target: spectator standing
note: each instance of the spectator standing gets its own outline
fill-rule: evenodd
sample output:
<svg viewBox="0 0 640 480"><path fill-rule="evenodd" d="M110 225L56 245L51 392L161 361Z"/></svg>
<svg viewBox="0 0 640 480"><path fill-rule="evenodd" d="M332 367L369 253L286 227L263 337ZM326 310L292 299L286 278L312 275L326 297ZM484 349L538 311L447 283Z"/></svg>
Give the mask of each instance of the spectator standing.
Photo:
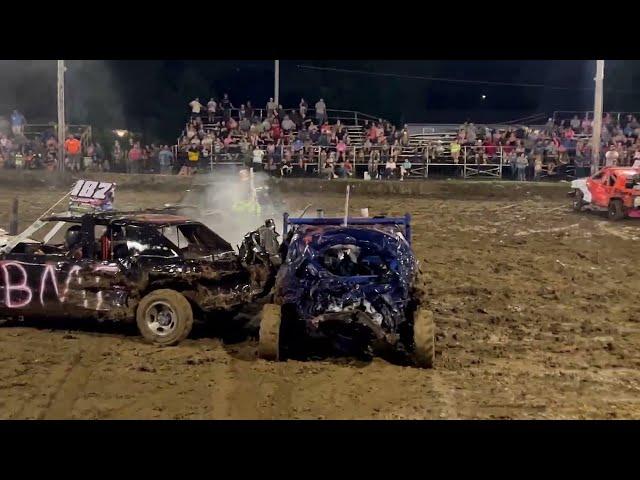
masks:
<svg viewBox="0 0 640 480"><path fill-rule="evenodd" d="M166 175L171 174L171 170L173 162L173 154L167 145L163 145L158 155L160 169L161 174Z"/></svg>
<svg viewBox="0 0 640 480"><path fill-rule="evenodd" d="M188 162L186 166L186 171L183 173L190 176L194 174L197 168L200 158L200 150L195 146L191 146L188 151Z"/></svg>
<svg viewBox="0 0 640 480"><path fill-rule="evenodd" d="M209 101L207 104L207 109L209 121L211 124L214 121L217 107L217 105L216 101L212 98L211 97Z"/></svg>
<svg viewBox="0 0 640 480"><path fill-rule="evenodd" d="M452 161L457 166L459 162L459 158L461 150L461 146L459 142L455 139L450 143L450 149L451 153ZM461 173L460 168L462 167L456 167L456 175L459 175Z"/></svg>
<svg viewBox="0 0 640 480"><path fill-rule="evenodd" d="M323 124L327 119L326 105L323 99L321 97L318 102L315 105L315 107L316 119L319 124Z"/></svg>
<svg viewBox="0 0 640 480"><path fill-rule="evenodd" d="M252 160L254 170L258 171L262 169L263 162L263 158L265 154L265 152L258 146L256 146L253 151Z"/></svg>
<svg viewBox="0 0 640 480"><path fill-rule="evenodd" d="M516 163L517 173L517 177L519 181L526 181L526 169L528 165L528 160L524 153L521 153L517 158Z"/></svg>
<svg viewBox="0 0 640 480"><path fill-rule="evenodd" d="M140 165L142 158L142 151L140 147L139 143L135 143L134 145L128 153L128 163L127 167L128 173L132 174L136 174L140 172Z"/></svg>
<svg viewBox="0 0 640 480"><path fill-rule="evenodd" d="M605 157L605 164L607 167L612 166L617 166L618 164L619 157L619 153L616 149L615 145L611 145L608 151L606 152Z"/></svg>
<svg viewBox="0 0 640 480"><path fill-rule="evenodd" d="M26 125L26 120L24 116L17 109L12 112L11 119L12 132L15 136L23 134L24 128L25 123Z"/></svg>
<svg viewBox="0 0 640 480"><path fill-rule="evenodd" d="M396 163L398 163L399 156L401 152L402 148L397 140L395 140L393 145L391 148L391 156L392 160Z"/></svg>
<svg viewBox="0 0 640 480"><path fill-rule="evenodd" d="M199 98L197 96L194 100L189 103L190 108L191 106L192 117L197 116L199 116L202 108L204 108L204 106L199 102Z"/></svg>
<svg viewBox="0 0 640 480"><path fill-rule="evenodd" d="M65 142L64 146L67 157L70 170L74 171L80 171L81 148L81 144L79 140L74 137L74 135L70 135Z"/></svg>
<svg viewBox="0 0 640 480"><path fill-rule="evenodd" d="M252 106L250 101L248 101L247 100L245 109L246 113L246 118L250 121L252 121L254 117L254 111L253 106Z"/></svg>
<svg viewBox="0 0 640 480"><path fill-rule="evenodd" d="M553 132L555 127L554 123L553 118L548 118L548 120L546 124L545 123L544 131L545 135L550 136Z"/></svg>
<svg viewBox="0 0 640 480"><path fill-rule="evenodd" d="M336 146L336 150L338 155L338 160L340 160L344 161L345 157L345 153L347 148L346 144L343 140L339 140Z"/></svg>
<svg viewBox="0 0 640 480"><path fill-rule="evenodd" d="M533 180L535 181L539 181L541 176L542 170L542 156L540 155L536 155L534 161L534 176Z"/></svg>
<svg viewBox="0 0 640 480"><path fill-rule="evenodd" d="M100 143L96 141L95 148L95 157L98 167L100 171L110 171L110 165L108 159L106 159L104 150Z"/></svg>
<svg viewBox="0 0 640 480"><path fill-rule="evenodd" d="M466 139L467 143L472 145L476 143L477 134L475 124L471 123L467 125L466 132Z"/></svg>
<svg viewBox="0 0 640 480"><path fill-rule="evenodd" d="M251 146L246 137L247 136L243 136L239 142L239 146L242 162L247 168L251 163L251 159L249 154Z"/></svg>
<svg viewBox="0 0 640 480"><path fill-rule="evenodd" d="M269 100L266 105L266 109L267 113L266 117L268 118L268 117L273 115L277 108L277 104L274 102L273 98L269 98Z"/></svg>
<svg viewBox="0 0 640 480"><path fill-rule="evenodd" d="M221 101L221 106L223 110L224 119L227 120L231 118L231 110L233 106L231 102L227 93L225 93Z"/></svg>
<svg viewBox="0 0 640 480"><path fill-rule="evenodd" d="M149 146L144 146L146 147L141 148L141 152L140 171L144 173L144 172L148 171L149 167L150 154L150 150Z"/></svg>
<svg viewBox="0 0 640 480"><path fill-rule="evenodd" d="M301 116L303 117L305 116L308 109L308 105L304 98L301 98L301 100L299 106L299 111Z"/></svg>

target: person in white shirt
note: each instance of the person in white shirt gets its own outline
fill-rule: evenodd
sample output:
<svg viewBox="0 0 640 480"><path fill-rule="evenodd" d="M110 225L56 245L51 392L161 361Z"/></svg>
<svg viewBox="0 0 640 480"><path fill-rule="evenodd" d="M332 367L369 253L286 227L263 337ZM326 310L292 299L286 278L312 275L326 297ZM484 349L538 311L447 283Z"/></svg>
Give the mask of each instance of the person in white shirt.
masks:
<svg viewBox="0 0 640 480"><path fill-rule="evenodd" d="M199 115L201 111L201 110L204 106L199 102L199 98L196 98L188 104L190 106L192 110L192 114Z"/></svg>
<svg viewBox="0 0 640 480"><path fill-rule="evenodd" d="M295 130L295 123L289 118L286 114L282 123L282 129L286 131L287 132L294 130Z"/></svg>
<svg viewBox="0 0 640 480"><path fill-rule="evenodd" d="M326 119L326 105L323 99L322 98L315 104L315 108L316 118L319 124L323 124Z"/></svg>
<svg viewBox="0 0 640 480"><path fill-rule="evenodd" d="M267 115L268 116L273 113L276 109L277 108L277 104L274 102L273 98L270 98L266 105Z"/></svg>
<svg viewBox="0 0 640 480"><path fill-rule="evenodd" d="M253 157L252 161L254 170L258 170L259 169L257 168L262 166L263 158L265 154L265 152L258 147L256 147L253 151Z"/></svg>
<svg viewBox="0 0 640 480"><path fill-rule="evenodd" d="M211 98L207 104L207 109L209 117L209 122L213 122L213 118L214 119L217 106L217 104L213 98Z"/></svg>
<svg viewBox="0 0 640 480"><path fill-rule="evenodd" d="M392 178L395 174L396 167L396 163L392 157L391 156L387 162L386 161L385 168L385 172L387 179Z"/></svg>
<svg viewBox="0 0 640 480"><path fill-rule="evenodd" d="M619 154L614 145L611 145L610 149L606 152L605 157L605 165L609 167L610 166L617 166L619 157Z"/></svg>

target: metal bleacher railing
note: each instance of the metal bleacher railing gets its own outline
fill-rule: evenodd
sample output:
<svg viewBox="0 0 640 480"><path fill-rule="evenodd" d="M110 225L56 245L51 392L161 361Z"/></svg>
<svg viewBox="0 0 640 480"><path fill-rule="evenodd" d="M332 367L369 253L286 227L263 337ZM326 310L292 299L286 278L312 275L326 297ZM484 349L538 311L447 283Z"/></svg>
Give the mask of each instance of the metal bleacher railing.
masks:
<svg viewBox="0 0 640 480"><path fill-rule="evenodd" d="M556 122L560 121L569 120L576 116L581 120L585 118L593 121L594 115L593 111L554 111L551 118ZM620 119L628 115L632 115L639 119L640 119L640 112L605 112L618 122L620 122Z"/></svg>
<svg viewBox="0 0 640 480"><path fill-rule="evenodd" d="M455 156L451 154L451 143L457 138L460 124L440 124L422 128L422 132L410 135L408 142L395 149L390 145L384 153L382 147L374 145L365 149L364 145L366 134L362 124L367 121L380 121L378 117L357 112L340 110L327 110L328 120L333 125L339 119L349 134L350 142L344 156L350 159L354 173L359 174L366 170L373 176L377 176L384 168L386 159L393 157L398 167L411 164L406 173L407 178L428 178L431 174L469 178L501 178L505 175L514 175L514 166L506 153L514 147L470 145L462 145L459 154ZM292 155L292 162L301 172L318 174L323 171L324 151L328 157L333 151L338 158L337 146L313 146L304 148L300 156ZM539 177L554 177L561 171L564 176L571 177L576 172L571 160L575 156L576 148L570 148L566 153L544 154L545 162ZM201 159L201 165L206 164L213 172L215 165L239 165L251 163L251 148L243 154L240 150L240 146L232 145L220 152L212 152L206 157ZM506 123L483 126L501 133L525 126ZM584 134L576 134L573 140L585 142L589 140L589 136ZM279 161L285 157L284 147L281 145L275 155ZM265 109L254 110L254 115L260 118L267 113ZM315 120L314 110L307 110L307 116ZM206 113L202 114L205 129L213 124L206 124ZM531 149L526 149L525 153L533 158ZM528 127L529 130L542 129L542 125L538 127ZM231 113L234 118L239 110L235 109ZM279 167L272 165L272 170L279 171ZM537 114L531 117L541 117L546 115ZM379 171L371 173L372 169Z"/></svg>

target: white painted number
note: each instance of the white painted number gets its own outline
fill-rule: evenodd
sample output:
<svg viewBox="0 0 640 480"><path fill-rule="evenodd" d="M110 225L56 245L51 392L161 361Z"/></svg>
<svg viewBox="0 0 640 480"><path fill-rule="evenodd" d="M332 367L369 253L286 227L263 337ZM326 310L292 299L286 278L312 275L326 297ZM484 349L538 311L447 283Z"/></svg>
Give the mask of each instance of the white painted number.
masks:
<svg viewBox="0 0 640 480"><path fill-rule="evenodd" d="M75 185L70 194L72 197L91 198L102 200L106 198L107 193L113 188L113 184L109 182L102 182L79 180Z"/></svg>
<svg viewBox="0 0 640 480"><path fill-rule="evenodd" d="M70 193L71 196L77 196L85 181L83 180L78 180L74 187Z"/></svg>
<svg viewBox="0 0 640 480"><path fill-rule="evenodd" d="M85 181L85 183L83 187L80 191L78 195L78 196L86 198L92 198L96 189L98 185L98 182L90 181Z"/></svg>
<svg viewBox="0 0 640 480"><path fill-rule="evenodd" d="M106 197L106 193L111 189L112 185L111 183L105 182L101 182L98 187L94 195L93 194L93 198L100 199L105 199Z"/></svg>

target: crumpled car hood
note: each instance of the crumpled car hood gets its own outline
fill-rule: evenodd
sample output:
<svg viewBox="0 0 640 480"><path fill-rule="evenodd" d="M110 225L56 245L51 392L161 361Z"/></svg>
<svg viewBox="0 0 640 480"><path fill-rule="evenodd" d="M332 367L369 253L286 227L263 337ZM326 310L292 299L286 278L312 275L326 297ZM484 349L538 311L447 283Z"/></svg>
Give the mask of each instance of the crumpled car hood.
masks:
<svg viewBox="0 0 640 480"><path fill-rule="evenodd" d="M409 245L400 232L387 229L354 227L323 226L319 227L302 226L291 233L285 265L279 270L276 282L276 295L281 303L296 303L299 314L308 319L326 312L337 312L357 309L366 311L381 322L383 318L390 323L389 328L394 329L404 318L404 309L410 299L410 288L417 272L417 263ZM334 247L353 245L359 252L358 265L352 266L353 275L336 274L327 264L327 255ZM367 260L376 260L368 265Z"/></svg>

